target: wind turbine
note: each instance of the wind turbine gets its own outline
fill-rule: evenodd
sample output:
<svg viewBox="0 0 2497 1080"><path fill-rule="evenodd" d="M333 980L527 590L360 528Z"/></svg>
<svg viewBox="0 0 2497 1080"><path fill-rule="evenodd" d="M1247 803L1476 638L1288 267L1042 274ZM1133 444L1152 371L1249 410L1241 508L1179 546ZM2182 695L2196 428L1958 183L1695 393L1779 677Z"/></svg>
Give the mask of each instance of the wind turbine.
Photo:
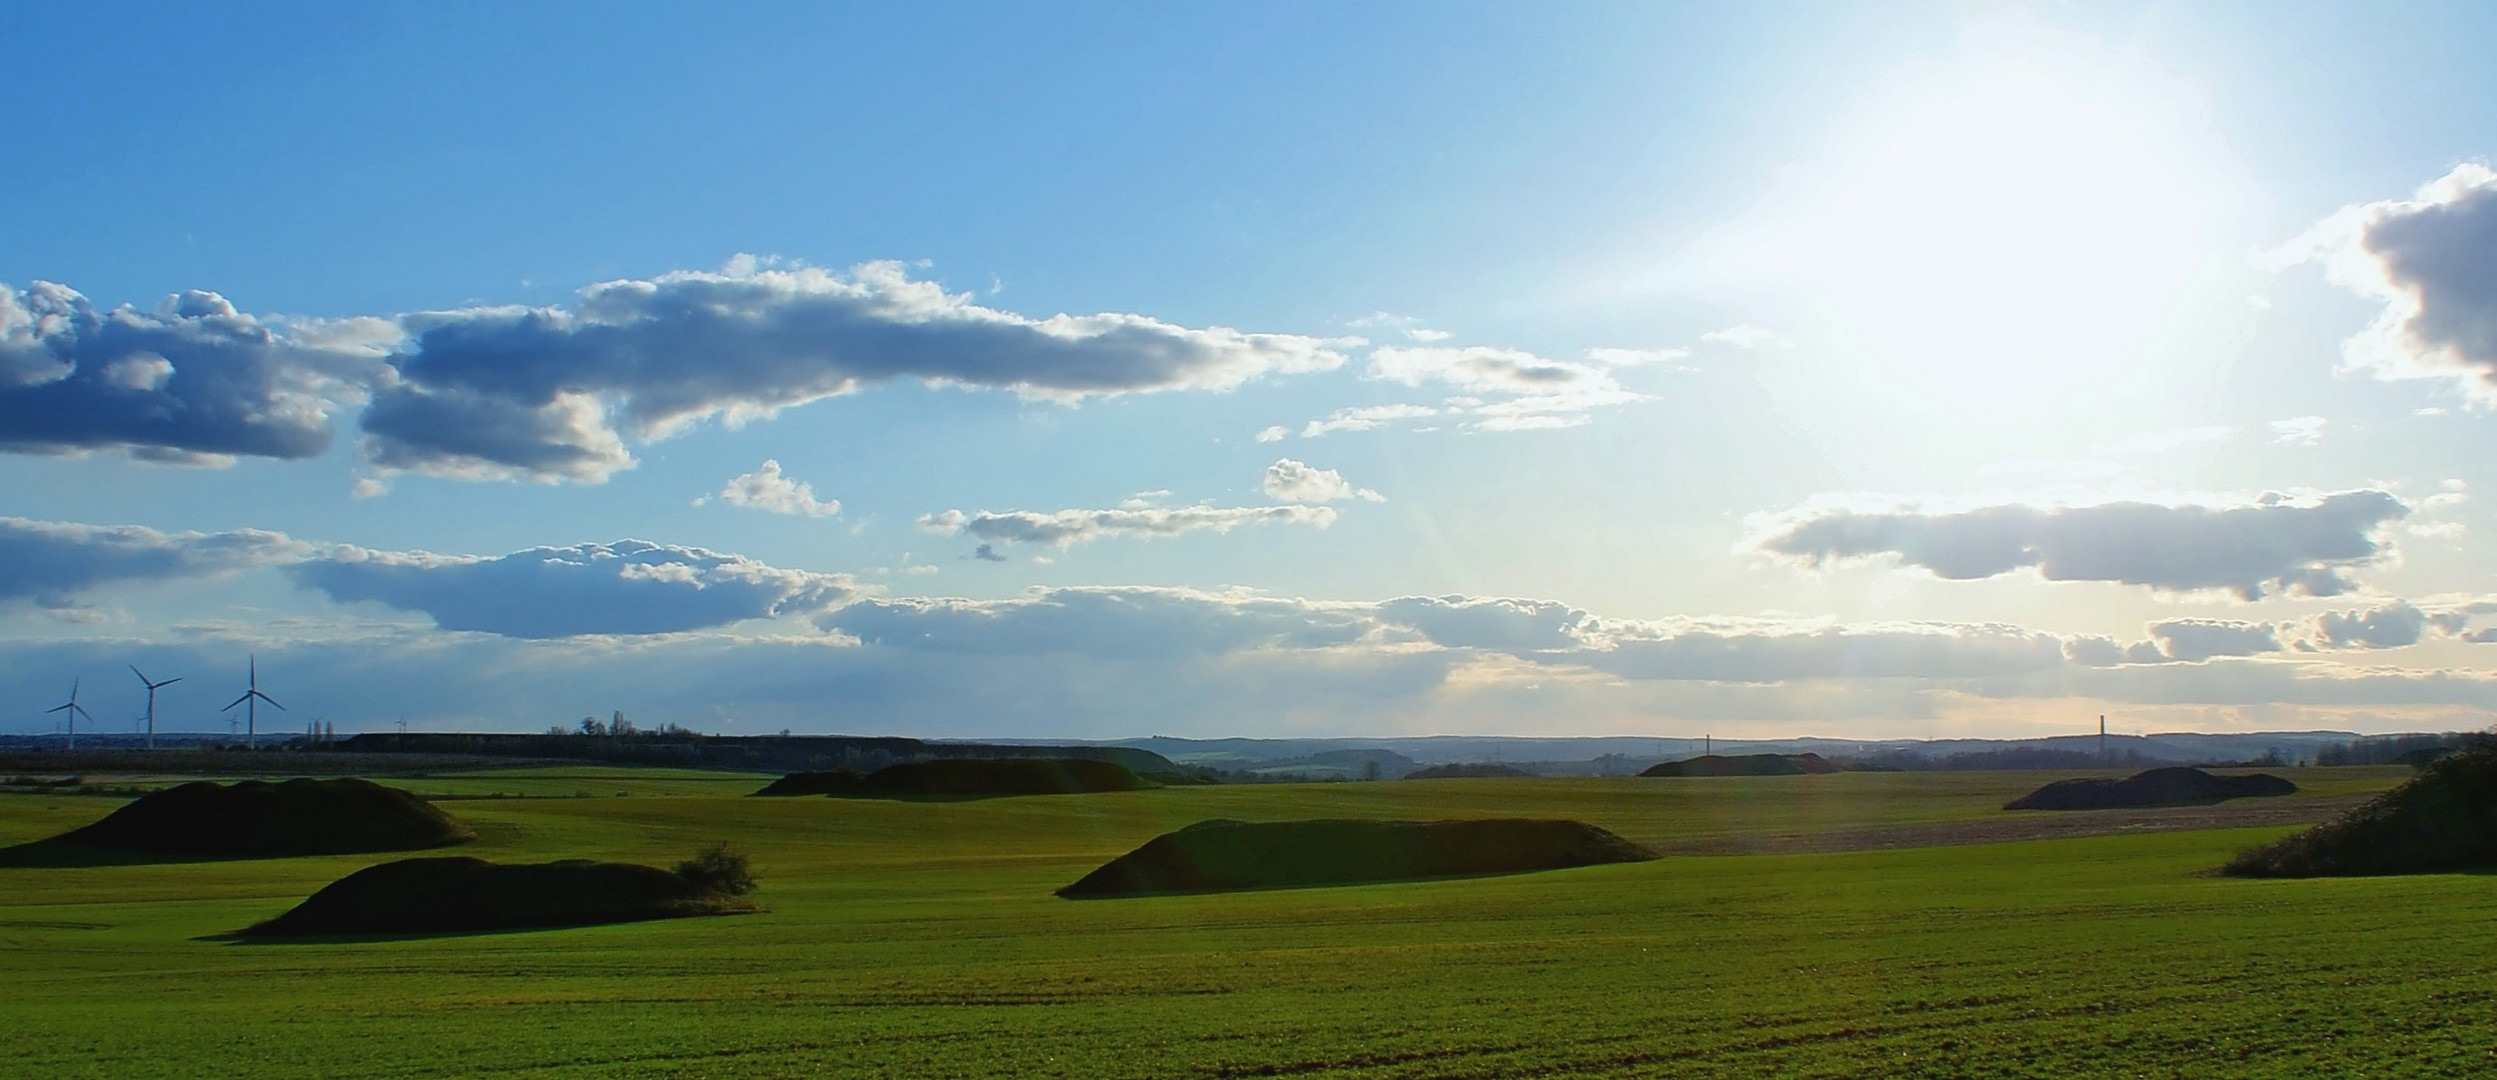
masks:
<svg viewBox="0 0 2497 1080"><path fill-rule="evenodd" d="M285 707L257 689L256 678L256 655L252 655L249 662L249 686L246 693L219 711L228 711L239 705L246 706L246 749L256 748L256 703L264 701L284 712Z"/></svg>
<svg viewBox="0 0 2497 1080"><path fill-rule="evenodd" d="M75 724L78 717L86 716L92 724L93 718L78 702L77 697L80 680L74 678L72 692L67 703L45 711L48 713L66 712L67 726L66 730L67 748L75 749Z"/></svg>
<svg viewBox="0 0 2497 1080"><path fill-rule="evenodd" d="M161 681L152 681L133 665L129 665L134 674L140 679L147 691L146 724L146 748L152 751L155 722L154 712L156 691L161 688L183 680L181 676Z"/></svg>

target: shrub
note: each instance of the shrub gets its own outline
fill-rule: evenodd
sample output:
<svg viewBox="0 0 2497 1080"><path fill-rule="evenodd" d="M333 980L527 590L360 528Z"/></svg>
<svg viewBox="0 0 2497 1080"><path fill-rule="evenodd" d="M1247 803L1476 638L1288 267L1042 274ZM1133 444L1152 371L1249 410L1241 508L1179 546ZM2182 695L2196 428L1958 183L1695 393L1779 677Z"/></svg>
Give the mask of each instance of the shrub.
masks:
<svg viewBox="0 0 2497 1080"><path fill-rule="evenodd" d="M678 863L673 869L678 876L708 891L734 896L743 896L758 887L751 873L749 857L723 843L715 843L700 850L690 859Z"/></svg>

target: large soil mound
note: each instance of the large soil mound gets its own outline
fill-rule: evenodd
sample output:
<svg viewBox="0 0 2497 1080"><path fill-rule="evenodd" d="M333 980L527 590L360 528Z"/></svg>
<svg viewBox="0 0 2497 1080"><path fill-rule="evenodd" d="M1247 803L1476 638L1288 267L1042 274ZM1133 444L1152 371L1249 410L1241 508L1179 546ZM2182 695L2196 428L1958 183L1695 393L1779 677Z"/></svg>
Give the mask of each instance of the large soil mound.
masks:
<svg viewBox="0 0 2497 1080"><path fill-rule="evenodd" d="M535 864L497 864L469 857L434 857L402 860L369 867L331 883L288 912L243 931L250 936L338 935L456 932L556 927L753 911L748 901L706 888L676 873L647 865L570 860Z"/></svg>
<svg viewBox="0 0 2497 1080"><path fill-rule="evenodd" d="M1487 819L1425 822L1361 820L1318 820L1260 823L1212 820L1163 835L1057 891L1059 896L1075 899L1326 885L1524 872L1653 859L1659 856L1604 829L1569 820Z"/></svg>
<svg viewBox="0 0 2497 1080"><path fill-rule="evenodd" d="M2419 775L2336 818L2270 845L2238 856L2223 869L2230 875L2264 877L2342 876L2442 872L2497 867L2497 745L2449 753L2427 765Z"/></svg>
<svg viewBox="0 0 2497 1080"><path fill-rule="evenodd" d="M1071 758L1040 759L941 759L895 765L863 776L846 772L802 773L786 776L754 794L761 795L819 794L850 797L910 798L915 797L957 798L1088 793L1139 790L1158 786L1122 766L1105 761Z"/></svg>
<svg viewBox="0 0 2497 1080"><path fill-rule="evenodd" d="M436 806L405 791L354 778L322 780L294 779L276 783L249 780L225 785L200 780L142 796L95 823L56 838L54 843L165 855L222 857L314 855L425 849L474 840L474 833Z"/></svg>
<svg viewBox="0 0 2497 1080"><path fill-rule="evenodd" d="M1837 766L1817 754L1808 752L1800 755L1759 754L1751 755L1705 755L1681 761L1658 763L1639 774L1643 777L1762 776L1821 774L1838 772Z"/></svg>
<svg viewBox="0 0 2497 1080"><path fill-rule="evenodd" d="M2294 794L2298 789L2291 781L2267 774L2217 776L2192 767L2167 767L2148 770L2123 779L2082 778L2057 781L2004 805L2006 810L2083 810L2207 804L2240 797L2264 797Z"/></svg>

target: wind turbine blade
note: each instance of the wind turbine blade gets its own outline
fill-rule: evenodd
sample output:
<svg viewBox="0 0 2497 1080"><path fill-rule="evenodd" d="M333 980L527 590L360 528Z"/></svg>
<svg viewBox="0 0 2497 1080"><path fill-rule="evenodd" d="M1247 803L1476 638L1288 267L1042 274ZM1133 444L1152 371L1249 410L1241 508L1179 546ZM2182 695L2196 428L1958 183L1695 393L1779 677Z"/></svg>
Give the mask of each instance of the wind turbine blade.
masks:
<svg viewBox="0 0 2497 1080"><path fill-rule="evenodd" d="M140 680L144 685L148 685L152 688L156 685L144 675L145 674L135 667L135 664L127 665Z"/></svg>
<svg viewBox="0 0 2497 1080"><path fill-rule="evenodd" d="M283 711L286 711L286 707L264 693L253 691L260 699Z"/></svg>
<svg viewBox="0 0 2497 1080"><path fill-rule="evenodd" d="M74 708L74 704L67 704L46 710L46 714L65 711Z"/></svg>
<svg viewBox="0 0 2497 1080"><path fill-rule="evenodd" d="M248 692L243 696L238 698L234 701L223 707L220 711L227 711L245 703L252 695Z"/></svg>
<svg viewBox="0 0 2497 1080"><path fill-rule="evenodd" d="M183 677L177 677L152 684L151 689L159 688L183 681Z"/></svg>
<svg viewBox="0 0 2497 1080"><path fill-rule="evenodd" d="M73 705L71 707L74 711L76 715L84 717L91 722L93 721L92 715L82 707Z"/></svg>

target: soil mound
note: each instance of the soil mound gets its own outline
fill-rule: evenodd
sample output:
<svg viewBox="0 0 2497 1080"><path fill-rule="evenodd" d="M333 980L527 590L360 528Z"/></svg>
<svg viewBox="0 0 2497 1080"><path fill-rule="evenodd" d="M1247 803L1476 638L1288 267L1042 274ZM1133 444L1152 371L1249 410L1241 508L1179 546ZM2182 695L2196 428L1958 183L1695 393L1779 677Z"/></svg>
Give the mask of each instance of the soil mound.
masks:
<svg viewBox="0 0 2497 1080"><path fill-rule="evenodd" d="M2148 770L2123 779L2082 778L2057 781L2004 805L2005 810L2083 810L2208 804L2239 797L2264 797L2294 794L2298 789L2292 782L2273 775L2217 776L2193 767L2167 767Z"/></svg>
<svg viewBox="0 0 2497 1080"><path fill-rule="evenodd" d="M1059 896L1074 899L1332 885L1525 872L1654 859L1658 855L1603 829L1570 820L1486 819L1445 821L1318 820L1257 823L1220 820L1202 822L1158 837L1057 891Z"/></svg>
<svg viewBox="0 0 2497 1080"><path fill-rule="evenodd" d="M844 772L792 774L756 793L760 795L807 794L878 798L970 798L1029 795L1070 794L1140 790L1158 786L1119 764L1096 760L1072 758L940 759L896 765L861 776Z"/></svg>
<svg viewBox="0 0 2497 1080"><path fill-rule="evenodd" d="M1423 768L1407 774L1401 779L1488 778L1507 778L1530 777L1536 774L1512 766L1490 763L1452 763Z"/></svg>
<svg viewBox="0 0 2497 1080"><path fill-rule="evenodd" d="M571 860L534 864L497 864L470 857L432 857L395 861L363 869L331 883L288 912L243 931L246 936L350 935L456 932L557 927L752 911L751 903L666 870L645 865Z"/></svg>
<svg viewBox="0 0 2497 1080"><path fill-rule="evenodd" d="M2444 872L2497 867L2497 746L2484 746L2449 754L2428 764L2419 775L2329 821L2265 847L2241 854L2223 869L2233 876L2270 877L2345 876Z"/></svg>
<svg viewBox="0 0 2497 1080"><path fill-rule="evenodd" d="M292 779L277 783L248 780L226 785L200 780L141 796L96 823L55 838L53 843L165 855L220 857L260 857L412 850L445 846L475 839L472 831L432 804L405 791L354 778L322 780Z"/></svg>
<svg viewBox="0 0 2497 1080"><path fill-rule="evenodd" d="M1706 755L1680 761L1660 763L1641 772L1642 777L1755 776L1822 774L1839 772L1836 765L1816 754L1807 752L1799 755L1758 754L1752 755Z"/></svg>

